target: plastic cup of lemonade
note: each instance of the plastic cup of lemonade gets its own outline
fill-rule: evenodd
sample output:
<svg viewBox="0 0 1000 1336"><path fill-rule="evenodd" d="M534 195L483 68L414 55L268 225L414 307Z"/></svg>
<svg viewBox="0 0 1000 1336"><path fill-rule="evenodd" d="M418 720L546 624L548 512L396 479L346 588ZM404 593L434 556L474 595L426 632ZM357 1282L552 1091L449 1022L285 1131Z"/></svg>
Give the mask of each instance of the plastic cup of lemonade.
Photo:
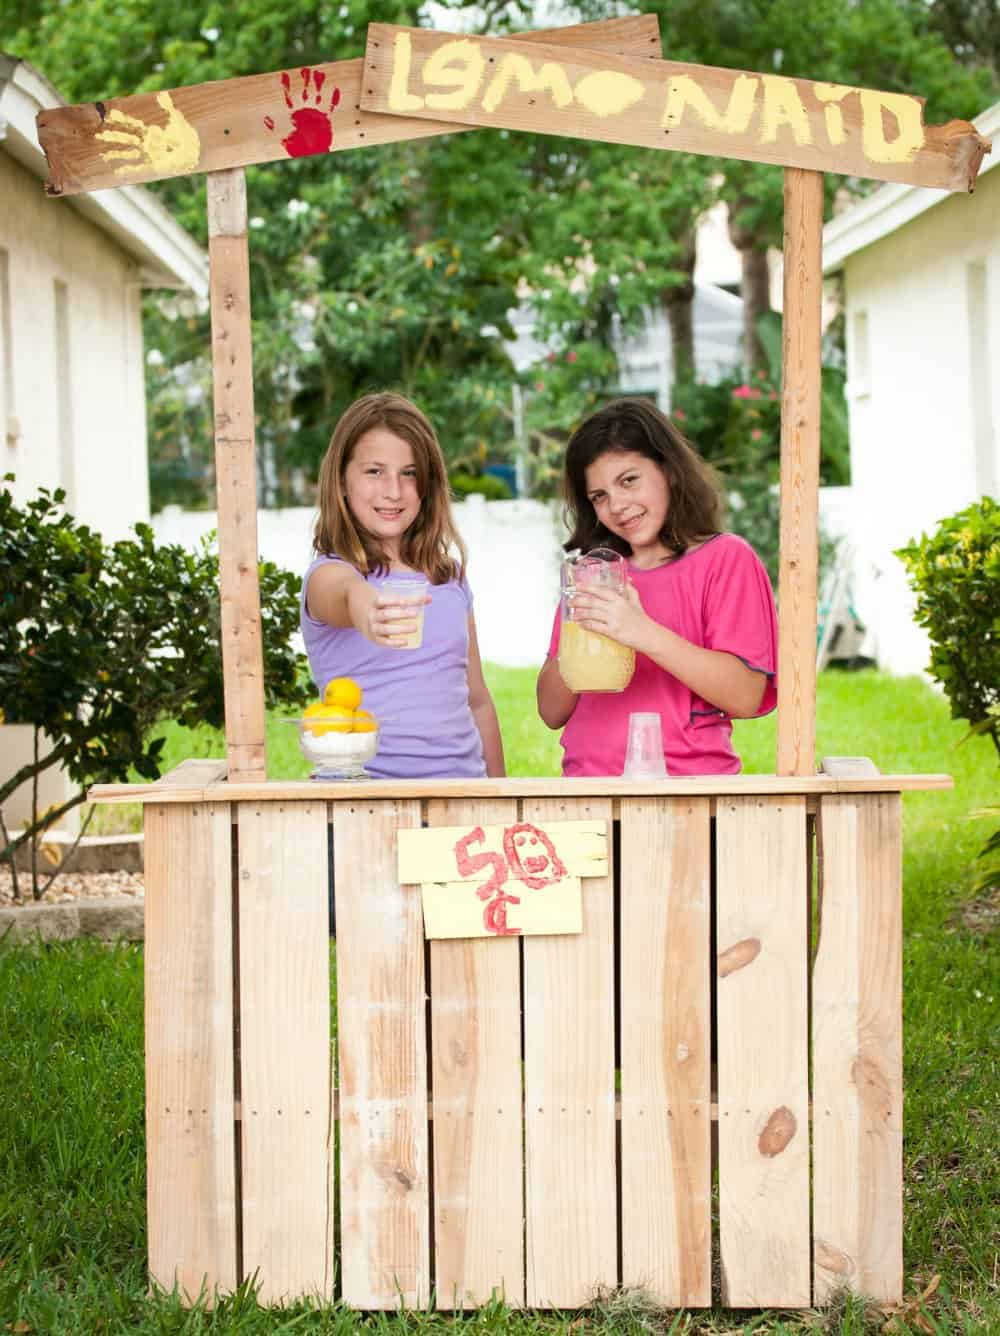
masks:
<svg viewBox="0 0 1000 1336"><path fill-rule="evenodd" d="M430 583L424 576L413 574L386 577L378 592L394 599L404 601L416 622L416 628L405 637L397 647L405 649L418 649L422 643L426 594Z"/></svg>

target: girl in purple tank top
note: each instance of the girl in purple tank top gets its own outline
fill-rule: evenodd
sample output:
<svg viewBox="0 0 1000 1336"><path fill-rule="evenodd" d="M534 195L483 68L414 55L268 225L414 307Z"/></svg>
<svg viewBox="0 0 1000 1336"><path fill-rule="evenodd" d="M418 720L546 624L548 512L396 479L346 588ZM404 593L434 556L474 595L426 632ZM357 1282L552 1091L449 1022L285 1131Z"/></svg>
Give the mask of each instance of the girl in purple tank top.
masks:
<svg viewBox="0 0 1000 1336"><path fill-rule="evenodd" d="M434 431L418 408L398 393L369 394L354 403L338 421L319 474L319 514L313 544L315 555L304 577L301 600L301 627L312 674L321 695L331 678L350 677L363 689L365 706L380 722L378 753L365 767L376 777L427 778L499 776L506 774L496 711L482 673L469 587L465 579L466 552L452 520L444 458ZM422 609L422 628L406 583L418 593L429 582Z"/></svg>
<svg viewBox="0 0 1000 1336"><path fill-rule="evenodd" d="M581 424L566 447L564 488L573 531L565 549L609 547L627 559L629 581L625 592L595 587L573 596L574 621L635 651L635 670L623 692L573 691L561 677L557 656L561 622L557 611L547 658L537 683L538 711L549 728L563 728L564 775L622 775L631 713L656 713L660 718L666 768L670 775L738 773L741 761L731 746L732 718L767 714L776 704L777 628L773 592L764 565L743 538L721 532L722 507L713 472L666 417L649 401L626 399L611 403Z"/></svg>

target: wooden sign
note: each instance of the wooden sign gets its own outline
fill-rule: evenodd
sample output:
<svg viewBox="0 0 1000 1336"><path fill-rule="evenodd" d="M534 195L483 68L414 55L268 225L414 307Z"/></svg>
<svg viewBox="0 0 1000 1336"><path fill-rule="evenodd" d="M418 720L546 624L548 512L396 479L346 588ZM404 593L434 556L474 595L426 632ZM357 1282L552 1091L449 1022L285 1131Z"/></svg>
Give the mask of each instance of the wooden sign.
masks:
<svg viewBox="0 0 1000 1336"><path fill-rule="evenodd" d="M952 121L941 127L924 126L921 97L714 67L565 50L536 40L527 44L374 23L369 26L360 106L369 111L676 150L957 190L971 190L988 143L969 122Z"/></svg>
<svg viewBox="0 0 1000 1336"><path fill-rule="evenodd" d="M400 884L421 884L426 939L580 933L582 929L581 876L603 877L608 875L606 822L600 820L547 823L544 829L527 821L503 827L399 829L398 865Z"/></svg>
<svg viewBox="0 0 1000 1336"><path fill-rule="evenodd" d="M361 101L363 62L361 58L330 63L313 63L295 69L41 111L37 118L39 140L49 163L48 195L64 195L369 146L454 133L470 127L407 117L376 115L363 110ZM653 14L571 26L544 33L546 41L560 47L591 46L603 51L660 57L659 21ZM521 42L543 34L529 32L512 39Z"/></svg>

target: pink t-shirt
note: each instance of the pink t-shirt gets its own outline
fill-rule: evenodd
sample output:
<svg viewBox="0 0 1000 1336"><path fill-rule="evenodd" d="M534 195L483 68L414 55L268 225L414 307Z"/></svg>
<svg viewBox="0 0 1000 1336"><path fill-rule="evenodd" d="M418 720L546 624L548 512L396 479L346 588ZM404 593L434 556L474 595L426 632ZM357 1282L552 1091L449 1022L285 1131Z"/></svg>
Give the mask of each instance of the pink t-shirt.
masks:
<svg viewBox="0 0 1000 1336"><path fill-rule="evenodd" d="M648 571L629 564L629 575L647 615L699 647L732 653L769 678L757 716L770 712L776 705L777 623L773 593L766 570L749 543L734 534L720 534L675 561ZM630 712L658 712L661 718L666 766L669 775L739 774L741 762L731 745L731 719L641 653L637 653L634 676L624 692L580 693L562 734L565 776L615 776L623 772ZM553 658L558 650L560 617L557 611L548 653Z"/></svg>

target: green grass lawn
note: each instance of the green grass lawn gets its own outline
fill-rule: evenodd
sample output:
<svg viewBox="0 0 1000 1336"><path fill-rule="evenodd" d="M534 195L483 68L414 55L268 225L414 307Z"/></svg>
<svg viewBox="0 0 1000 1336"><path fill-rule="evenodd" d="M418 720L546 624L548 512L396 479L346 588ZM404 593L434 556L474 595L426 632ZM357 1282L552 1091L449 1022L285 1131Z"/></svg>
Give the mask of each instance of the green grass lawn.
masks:
<svg viewBox="0 0 1000 1336"><path fill-rule="evenodd" d="M141 948L76 943L42 949L0 948L0 1331L43 1334L152 1333L392 1332L455 1328L538 1334L587 1330L643 1333L681 1331L882 1332L887 1318L856 1303L820 1314L658 1313L629 1298L613 1298L582 1314L518 1315L498 1306L461 1318L427 1315L361 1317L341 1308L260 1310L246 1292L224 1301L214 1313L183 1310L172 1298L147 1295L145 1260ZM827 672L818 683L818 755L869 755L884 772L948 772L955 777L955 791L904 796L905 1269L908 1294L915 1296L940 1276L935 1294L896 1318L895 1331L1000 1333L1000 1298L997 1291L997 1004L1000 1000L997 901L970 899L970 864L989 827L969 814L998 796L998 769L991 745L982 737L958 748L963 726L949 719L944 701L916 679ZM558 774L558 741L534 716L532 670L488 670L501 718L511 774ZM774 718L738 724L737 738L747 771L773 771ZM273 777L306 775L293 728L269 723L269 770ZM166 741L171 765L189 755L223 755L218 735L169 728Z"/></svg>

